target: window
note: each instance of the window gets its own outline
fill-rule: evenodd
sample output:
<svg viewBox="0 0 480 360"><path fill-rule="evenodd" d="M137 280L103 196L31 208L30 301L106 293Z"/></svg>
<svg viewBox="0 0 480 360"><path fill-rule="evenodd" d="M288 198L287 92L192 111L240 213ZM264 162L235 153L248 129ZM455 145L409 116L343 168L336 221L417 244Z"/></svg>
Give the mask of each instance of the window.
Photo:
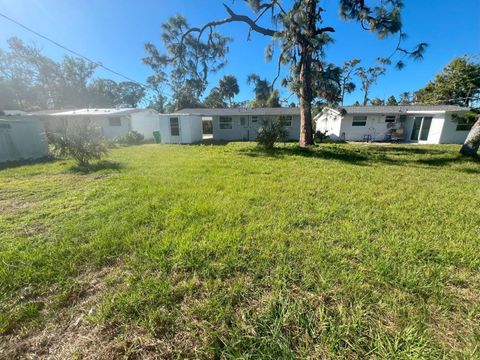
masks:
<svg viewBox="0 0 480 360"><path fill-rule="evenodd" d="M219 125L220 129L231 129L233 128L233 124L232 117L222 116L220 116L219 119Z"/></svg>
<svg viewBox="0 0 480 360"><path fill-rule="evenodd" d="M426 141L428 138L429 132L431 125L432 121L432 117L424 117L423 119L422 128L420 132L420 140Z"/></svg>
<svg viewBox="0 0 480 360"><path fill-rule="evenodd" d="M292 116L280 116L280 120L282 124L286 127L291 127L292 125Z"/></svg>
<svg viewBox="0 0 480 360"><path fill-rule="evenodd" d="M180 135L179 124L179 120L177 117L173 117L171 118L170 119L170 128L171 136L178 136Z"/></svg>
<svg viewBox="0 0 480 360"><path fill-rule="evenodd" d="M240 125L244 127L247 125L247 122L245 117L240 117Z"/></svg>
<svg viewBox="0 0 480 360"><path fill-rule="evenodd" d="M353 117L352 126L366 126L366 124L367 116L355 116Z"/></svg>
<svg viewBox="0 0 480 360"><path fill-rule="evenodd" d="M394 115L389 115L385 116L385 122L390 123L394 123L396 119L396 116Z"/></svg>
<svg viewBox="0 0 480 360"><path fill-rule="evenodd" d="M121 118L119 117L110 117L109 120L109 126L119 126L123 125L121 123Z"/></svg>
<svg viewBox="0 0 480 360"><path fill-rule="evenodd" d="M5 123L0 123L0 129L9 129L11 128L11 124Z"/></svg>
<svg viewBox="0 0 480 360"><path fill-rule="evenodd" d="M432 121L432 117L416 117L415 116L413 125L410 139L413 141L417 141L419 140L426 141L428 138L429 132L431 125Z"/></svg>
<svg viewBox="0 0 480 360"><path fill-rule="evenodd" d="M470 119L460 118L458 121L456 128L456 131L470 131L473 126L475 121L474 119Z"/></svg>
<svg viewBox="0 0 480 360"><path fill-rule="evenodd" d="M256 116L252 116L252 123L257 123L258 119L258 117Z"/></svg>

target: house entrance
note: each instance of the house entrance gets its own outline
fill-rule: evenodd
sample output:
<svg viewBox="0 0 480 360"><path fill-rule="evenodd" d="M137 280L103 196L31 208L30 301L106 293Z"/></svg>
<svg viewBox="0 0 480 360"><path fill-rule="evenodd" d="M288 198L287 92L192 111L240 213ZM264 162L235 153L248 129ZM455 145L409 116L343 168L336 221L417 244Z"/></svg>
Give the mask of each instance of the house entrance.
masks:
<svg viewBox="0 0 480 360"><path fill-rule="evenodd" d="M432 121L432 117L415 117L412 129L410 140L415 141L426 141L428 138L429 133Z"/></svg>

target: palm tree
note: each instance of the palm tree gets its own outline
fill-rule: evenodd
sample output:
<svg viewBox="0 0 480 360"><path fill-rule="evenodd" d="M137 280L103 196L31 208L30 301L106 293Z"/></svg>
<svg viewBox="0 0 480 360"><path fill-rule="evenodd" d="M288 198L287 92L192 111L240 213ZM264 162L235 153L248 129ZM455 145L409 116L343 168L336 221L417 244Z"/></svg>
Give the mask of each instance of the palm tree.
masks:
<svg viewBox="0 0 480 360"><path fill-rule="evenodd" d="M254 103L255 107L265 107L269 98L270 98L272 92L272 88L270 82L266 79L262 79L256 74L250 74L247 78L247 84L253 84L254 86L255 99L253 103Z"/></svg>
<svg viewBox="0 0 480 360"><path fill-rule="evenodd" d="M404 91L406 92L401 93L400 96L400 105L410 105L411 103L411 96L410 92Z"/></svg>
<svg viewBox="0 0 480 360"><path fill-rule="evenodd" d="M219 89L220 95L224 98L228 98L230 107L234 106L233 105L233 100L234 96L238 94L240 90L239 91L239 86L236 78L232 75L225 75L219 82Z"/></svg>

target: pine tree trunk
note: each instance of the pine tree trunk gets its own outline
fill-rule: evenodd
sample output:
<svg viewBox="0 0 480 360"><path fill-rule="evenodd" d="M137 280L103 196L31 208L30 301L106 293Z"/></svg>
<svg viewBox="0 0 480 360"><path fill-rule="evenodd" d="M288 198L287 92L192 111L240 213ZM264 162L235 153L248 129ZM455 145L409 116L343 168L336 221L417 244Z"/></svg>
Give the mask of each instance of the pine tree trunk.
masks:
<svg viewBox="0 0 480 360"><path fill-rule="evenodd" d="M479 149L480 145L480 117L479 117L473 126L468 135L460 151L461 154L468 156L475 156L477 153Z"/></svg>
<svg viewBox="0 0 480 360"><path fill-rule="evenodd" d="M301 46L300 57L300 71L298 77L300 85L299 97L300 109L300 134L299 145L302 147L308 147L313 145L312 116L311 110L313 98L312 91L312 84L311 71L313 56L313 50L312 45L309 41L305 41ZM309 32L311 33L315 32L316 27L315 20L315 16L317 8L317 0L307 0L308 28Z"/></svg>
<svg viewBox="0 0 480 360"><path fill-rule="evenodd" d="M311 103L300 98L300 138L299 145L302 147L308 147L313 145L312 122Z"/></svg>
<svg viewBox="0 0 480 360"><path fill-rule="evenodd" d="M313 146L312 121L311 107L312 97L312 87L311 70L312 54L308 45L303 47L301 57L301 64L299 76L300 88L299 98L300 112L300 134L299 145L303 147Z"/></svg>

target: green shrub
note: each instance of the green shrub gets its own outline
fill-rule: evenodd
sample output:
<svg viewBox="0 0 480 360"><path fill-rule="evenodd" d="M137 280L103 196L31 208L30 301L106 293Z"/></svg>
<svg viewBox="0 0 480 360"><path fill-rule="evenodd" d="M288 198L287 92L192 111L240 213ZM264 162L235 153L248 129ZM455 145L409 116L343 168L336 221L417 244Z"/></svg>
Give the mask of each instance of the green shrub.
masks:
<svg viewBox="0 0 480 360"><path fill-rule="evenodd" d="M144 135L136 131L129 131L127 134L120 136L115 139L115 142L122 145L138 145L142 143L144 139Z"/></svg>
<svg viewBox="0 0 480 360"><path fill-rule="evenodd" d="M327 134L328 131L323 132L321 131L316 131L314 135L314 138L317 142L321 143L328 139L330 137Z"/></svg>
<svg viewBox="0 0 480 360"><path fill-rule="evenodd" d="M257 137L257 144L262 147L266 149L273 149L275 142L281 141L285 141L288 137L288 133L285 127L284 121L280 119L277 119L269 121L264 121L261 128L259 130Z"/></svg>
<svg viewBox="0 0 480 360"><path fill-rule="evenodd" d="M94 126L90 121L79 121L65 126L56 132L48 132L47 137L53 154L62 157L71 157L77 161L79 166L88 166L90 161L94 159L100 159L108 153L108 151L105 140L98 128Z"/></svg>

